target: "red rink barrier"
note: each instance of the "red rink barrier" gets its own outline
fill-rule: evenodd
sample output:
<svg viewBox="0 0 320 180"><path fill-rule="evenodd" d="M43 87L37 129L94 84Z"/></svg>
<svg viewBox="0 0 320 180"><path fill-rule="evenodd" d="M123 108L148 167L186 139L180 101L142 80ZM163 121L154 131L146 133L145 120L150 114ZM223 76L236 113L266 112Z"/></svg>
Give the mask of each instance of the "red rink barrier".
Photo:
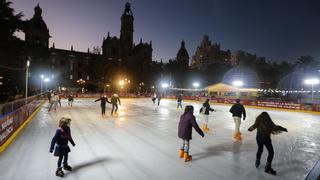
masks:
<svg viewBox="0 0 320 180"><path fill-rule="evenodd" d="M40 100L34 100L28 104L21 107L14 111L4 115L0 116L0 146L2 146L18 128L22 125L33 112L39 107L41 103Z"/></svg>

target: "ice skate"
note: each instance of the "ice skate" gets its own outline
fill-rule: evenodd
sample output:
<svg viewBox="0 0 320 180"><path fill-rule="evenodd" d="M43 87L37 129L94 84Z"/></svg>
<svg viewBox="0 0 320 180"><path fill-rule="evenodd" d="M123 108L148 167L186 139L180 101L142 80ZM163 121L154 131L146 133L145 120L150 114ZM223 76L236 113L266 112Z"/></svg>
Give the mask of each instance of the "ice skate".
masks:
<svg viewBox="0 0 320 180"><path fill-rule="evenodd" d="M56 176L61 177L65 176L64 175L64 172L63 172L61 167L57 169L56 172Z"/></svg>
<svg viewBox="0 0 320 180"><path fill-rule="evenodd" d="M68 171L72 171L72 167L67 164L66 163L63 167L63 169Z"/></svg>
<svg viewBox="0 0 320 180"><path fill-rule="evenodd" d="M269 162L268 161L265 168L265 172L272 175L276 175L276 171L275 170L271 168L271 163Z"/></svg>
<svg viewBox="0 0 320 180"><path fill-rule="evenodd" d="M235 139L238 141L241 141L242 140L241 133L239 131L236 135Z"/></svg>
<svg viewBox="0 0 320 180"><path fill-rule="evenodd" d="M182 158L184 157L184 150L182 149L180 149L179 153L179 157Z"/></svg>
<svg viewBox="0 0 320 180"><path fill-rule="evenodd" d="M184 152L184 161L187 162L192 160L192 156L191 155L190 156L188 152Z"/></svg>
<svg viewBox="0 0 320 180"><path fill-rule="evenodd" d="M260 164L260 160L257 159L255 163L255 167L258 168Z"/></svg>

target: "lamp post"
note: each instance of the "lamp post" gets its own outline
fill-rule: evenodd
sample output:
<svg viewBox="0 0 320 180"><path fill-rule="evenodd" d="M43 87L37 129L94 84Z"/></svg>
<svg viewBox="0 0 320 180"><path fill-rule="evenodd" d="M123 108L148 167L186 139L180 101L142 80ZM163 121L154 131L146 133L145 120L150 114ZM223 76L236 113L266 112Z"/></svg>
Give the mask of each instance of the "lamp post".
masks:
<svg viewBox="0 0 320 180"><path fill-rule="evenodd" d="M44 75L41 74L40 77L41 78L40 81L41 81L40 84L40 90L42 96L43 91L42 82L43 84Z"/></svg>
<svg viewBox="0 0 320 180"><path fill-rule="evenodd" d="M305 84L310 85L311 85L311 100L313 104L313 89L314 85L320 84L319 83L319 79L314 78L312 79L307 79L305 80Z"/></svg>
<svg viewBox="0 0 320 180"><path fill-rule="evenodd" d="M51 80L49 78L45 78L44 80L45 84L45 89L47 92L47 83Z"/></svg>
<svg viewBox="0 0 320 180"><path fill-rule="evenodd" d="M167 83L162 83L162 85L161 85L164 90L164 94L166 94L166 90L169 86L169 84Z"/></svg>
<svg viewBox="0 0 320 180"><path fill-rule="evenodd" d="M30 57L29 56L26 64L26 80L25 95L25 104L27 104L28 98L28 80L29 72L30 60L29 62Z"/></svg>
<svg viewBox="0 0 320 180"><path fill-rule="evenodd" d="M242 87L243 85L243 81L238 80L234 80L236 81L233 81L232 85L238 87ZM240 92L237 92L237 95L239 99L240 97Z"/></svg>
<svg viewBox="0 0 320 180"><path fill-rule="evenodd" d="M200 84L198 82L194 82L193 85L193 86L195 89L194 97L195 95L196 97L196 92L198 87L199 87Z"/></svg>
<svg viewBox="0 0 320 180"><path fill-rule="evenodd" d="M85 79L84 81L81 77L80 79L76 81L80 86L82 94L83 92L84 94L84 90L82 85L85 84Z"/></svg>

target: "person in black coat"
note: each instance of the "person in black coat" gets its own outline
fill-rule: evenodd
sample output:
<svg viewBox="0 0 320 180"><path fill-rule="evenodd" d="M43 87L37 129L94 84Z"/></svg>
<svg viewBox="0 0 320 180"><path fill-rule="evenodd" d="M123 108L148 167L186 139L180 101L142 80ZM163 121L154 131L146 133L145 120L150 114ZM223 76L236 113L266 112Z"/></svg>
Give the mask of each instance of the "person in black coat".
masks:
<svg viewBox="0 0 320 180"><path fill-rule="evenodd" d="M59 157L57 165L56 176L63 177L64 173L61 166L63 160L63 167L65 170L72 171L72 167L68 165L68 154L70 151L70 147L69 149L68 142L70 142L74 147L75 145L71 135L70 125L71 119L62 117L59 121L59 128L57 129L55 134L51 141L50 152L51 153L52 153L54 149L54 156L55 156Z"/></svg>
<svg viewBox="0 0 320 180"><path fill-rule="evenodd" d="M68 106L71 106L71 108L74 100L74 97L72 93L68 95Z"/></svg>
<svg viewBox="0 0 320 180"><path fill-rule="evenodd" d="M240 130L241 120L242 114L243 116L243 120L247 119L246 118L246 111L243 105L241 104L240 103L240 99L237 99L235 104L230 108L229 112L232 113L232 116L234 120L235 126L234 138L239 141L242 139Z"/></svg>
<svg viewBox="0 0 320 180"><path fill-rule="evenodd" d="M200 113L204 115L205 117L205 123L204 123L202 128L204 132L205 131L206 132L210 130L208 127L208 123L210 111L214 111L213 107L212 109L209 103L209 99L205 99L207 100L203 103L203 105L200 110Z"/></svg>
<svg viewBox="0 0 320 180"><path fill-rule="evenodd" d="M181 108L182 110L182 94L180 94L179 96L178 94L177 101L177 109Z"/></svg>
<svg viewBox="0 0 320 180"><path fill-rule="evenodd" d="M106 95L104 95L99 98L100 99L95 100L95 102L100 101L101 101L101 105L100 103L102 116L103 118L105 115L106 103L110 103Z"/></svg>
<svg viewBox="0 0 320 180"><path fill-rule="evenodd" d="M193 114L194 110L193 106L189 105L188 104L185 108L184 114L182 115L181 115L179 123L178 132L178 137L182 139L183 143L179 153L180 158L184 158L185 162L192 160L192 156L189 155L189 147L190 141L192 138L192 127L203 137L204 137L204 133L202 131L199 127Z"/></svg>
<svg viewBox="0 0 320 180"><path fill-rule="evenodd" d="M287 129L280 126L274 124L274 123L267 112L262 112L256 119L255 123L247 130L251 132L256 129L257 129L256 140L258 146L258 150L256 155L256 159L255 166L258 168L260 164L260 160L263 150L263 146L266 146L268 153L267 162L265 168L265 172L274 175L276 175L276 171L271 167L274 154L274 150L272 144L272 142L270 136L272 134L278 134L282 132L283 131L288 132Z"/></svg>

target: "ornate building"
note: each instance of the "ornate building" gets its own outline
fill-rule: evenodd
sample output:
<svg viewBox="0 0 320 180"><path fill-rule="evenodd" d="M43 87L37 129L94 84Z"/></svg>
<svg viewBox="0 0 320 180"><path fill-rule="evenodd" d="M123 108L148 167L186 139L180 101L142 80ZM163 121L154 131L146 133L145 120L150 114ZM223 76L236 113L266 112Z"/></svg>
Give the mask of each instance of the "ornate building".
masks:
<svg viewBox="0 0 320 180"><path fill-rule="evenodd" d="M49 49L49 42L50 34L46 24L42 17L42 10L38 4L34 10L34 16L29 20L25 21L22 28L25 34L25 54L31 58L32 62L30 77L33 81L31 82L38 82L39 74L44 74L52 79L50 84L55 84L56 86L73 87L77 87L77 81L81 79L86 81L87 85L97 86L101 82L106 82L105 78L107 68L110 73L117 67L121 67L127 71L130 71L133 75L136 69L130 70L130 67L135 68L137 66L142 70L138 70L142 77L147 77L142 73L148 73L144 71L149 68L144 68L152 63L152 43L145 43L140 40L139 44L135 45L133 43L133 34L134 30L133 25L134 17L129 3L126 3L124 11L121 17L121 21L120 38L110 36L109 32L102 44L102 55L90 52L91 51L83 52L75 51L72 44L70 50L62 49L56 49L54 42Z"/></svg>
<svg viewBox="0 0 320 180"><path fill-rule="evenodd" d="M245 64L261 61L265 61L265 57L258 57L254 54L251 54L244 51L239 51L241 50L237 51L236 51L232 53L230 63L231 61L231 65L236 65L240 64L240 62L244 63Z"/></svg>
<svg viewBox="0 0 320 180"><path fill-rule="evenodd" d="M141 38L138 45L134 45L133 42L134 22L133 24L134 19L130 4L126 3L124 12L121 17L121 23L120 38L115 37L110 37L109 31L106 39L105 37L103 41L102 48L103 56L110 60L127 61L132 61L134 62L139 61L145 63L151 63L152 59L152 42L148 43L143 43Z"/></svg>
<svg viewBox="0 0 320 180"><path fill-rule="evenodd" d="M218 63L221 64L230 64L231 53L230 50L225 51L220 49L220 45L215 43L213 45L211 42L208 35L204 35L203 39L201 43L197 48L194 56L192 57L191 68L196 69L202 70L206 70L210 65Z"/></svg>
<svg viewBox="0 0 320 180"><path fill-rule="evenodd" d="M181 43L181 46L177 54L176 59L179 66L180 67L186 68L185 69L189 67L189 55L185 47L185 43L183 40Z"/></svg>

